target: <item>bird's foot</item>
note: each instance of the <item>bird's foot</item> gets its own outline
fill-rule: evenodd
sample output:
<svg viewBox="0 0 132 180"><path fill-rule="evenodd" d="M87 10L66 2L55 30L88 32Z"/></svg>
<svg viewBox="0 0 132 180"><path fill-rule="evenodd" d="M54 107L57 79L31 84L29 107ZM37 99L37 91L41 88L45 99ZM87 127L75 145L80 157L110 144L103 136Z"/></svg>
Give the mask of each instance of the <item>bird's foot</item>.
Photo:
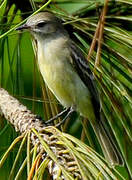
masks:
<svg viewBox="0 0 132 180"><path fill-rule="evenodd" d="M75 110L71 107L72 108L68 108L68 112L66 116L57 124L55 125L58 129L67 119Z"/></svg>
<svg viewBox="0 0 132 180"><path fill-rule="evenodd" d="M55 116L45 122L46 125L51 125L49 124L53 123L53 121L57 119L66 113L69 113L70 108L67 108L65 109L59 113Z"/></svg>

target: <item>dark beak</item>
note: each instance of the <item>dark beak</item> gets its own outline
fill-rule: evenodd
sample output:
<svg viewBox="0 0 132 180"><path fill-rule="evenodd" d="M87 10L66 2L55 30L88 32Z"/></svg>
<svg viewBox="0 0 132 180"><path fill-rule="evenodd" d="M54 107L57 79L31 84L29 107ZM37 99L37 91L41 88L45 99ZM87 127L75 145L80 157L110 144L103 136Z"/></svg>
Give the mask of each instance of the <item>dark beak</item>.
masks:
<svg viewBox="0 0 132 180"><path fill-rule="evenodd" d="M30 29L29 25L28 27L27 24L24 24L20 26L15 29L18 30Z"/></svg>

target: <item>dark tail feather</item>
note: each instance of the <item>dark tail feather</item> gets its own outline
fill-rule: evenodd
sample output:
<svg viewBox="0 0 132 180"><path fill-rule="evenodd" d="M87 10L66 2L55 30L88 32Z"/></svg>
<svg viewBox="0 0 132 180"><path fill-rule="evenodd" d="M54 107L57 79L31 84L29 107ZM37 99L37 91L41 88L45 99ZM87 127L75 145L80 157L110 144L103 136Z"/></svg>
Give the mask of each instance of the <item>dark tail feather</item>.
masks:
<svg viewBox="0 0 132 180"><path fill-rule="evenodd" d="M94 129L98 138L99 142L101 146L105 157L111 165L112 166L119 165L123 165L124 163L121 153L119 152L115 144L112 139L110 132L105 128L101 120L97 122L99 123L95 125L93 125L93 127Z"/></svg>

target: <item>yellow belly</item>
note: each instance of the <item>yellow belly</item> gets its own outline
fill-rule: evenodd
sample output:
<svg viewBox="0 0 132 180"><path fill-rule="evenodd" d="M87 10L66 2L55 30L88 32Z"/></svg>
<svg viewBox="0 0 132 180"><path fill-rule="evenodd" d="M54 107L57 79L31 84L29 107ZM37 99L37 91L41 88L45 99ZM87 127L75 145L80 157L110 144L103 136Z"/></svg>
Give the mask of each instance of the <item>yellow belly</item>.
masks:
<svg viewBox="0 0 132 180"><path fill-rule="evenodd" d="M74 107L81 115L90 119L93 120L95 119L93 108L91 101L90 95L88 90L83 83L77 74L73 71L74 70L67 65L65 65L65 69L64 67L56 67L56 69L52 66L48 65L43 68L47 70L43 72L43 77L45 81L49 88L53 93L62 105L66 107Z"/></svg>
<svg viewBox="0 0 132 180"><path fill-rule="evenodd" d="M67 75L67 71L64 71L62 67L56 67L48 65L46 65L43 67L44 69L41 68L41 72L44 79L44 80L49 88L60 102L63 106L68 107L72 106L75 102L76 97L73 92L75 88L74 85L74 81L73 83L72 76L68 73Z"/></svg>
<svg viewBox="0 0 132 180"><path fill-rule="evenodd" d="M42 46L38 48L40 52L38 54L38 60L39 68L45 82L49 88L53 93L62 105L66 107L73 107L82 115L92 120L96 119L95 118L93 110L93 106L92 106L90 94L88 89L82 81L72 65L67 58L68 58L68 50L67 53L65 48L64 52L61 48L61 53L56 49L50 45L52 47L48 48L47 47L48 45L42 48Z"/></svg>

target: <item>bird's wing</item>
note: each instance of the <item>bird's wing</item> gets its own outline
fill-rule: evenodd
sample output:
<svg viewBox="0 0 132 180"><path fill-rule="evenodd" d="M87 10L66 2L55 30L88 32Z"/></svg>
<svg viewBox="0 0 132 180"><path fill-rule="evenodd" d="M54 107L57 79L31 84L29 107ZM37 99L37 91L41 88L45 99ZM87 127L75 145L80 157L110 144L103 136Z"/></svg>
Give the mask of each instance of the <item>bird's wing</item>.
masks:
<svg viewBox="0 0 132 180"><path fill-rule="evenodd" d="M74 67L74 68L78 74L81 79L87 87L91 95L91 100L94 108L95 114L98 119L100 119L100 109L101 111L100 105L100 101L99 94L96 87L95 80L95 79L92 72L91 71L87 61L79 48L72 42L70 42L70 46L69 44L70 50L71 62Z"/></svg>
<svg viewBox="0 0 132 180"><path fill-rule="evenodd" d="M71 55L70 53L71 58L71 62L74 68L82 80L89 90L91 94L91 101L92 101L95 114L97 122L93 124L92 122L92 125L95 131L101 146L105 156L107 159L111 164L112 165L122 165L124 164L123 159L115 144L113 140L113 138L108 128L104 126L107 124L103 123L102 115L101 117L100 114L101 107L100 109L100 100L98 92L96 88L94 77L89 67L88 62L83 55L81 51L74 43L70 43L70 49ZM85 121L86 122L84 128L87 129L87 122Z"/></svg>

